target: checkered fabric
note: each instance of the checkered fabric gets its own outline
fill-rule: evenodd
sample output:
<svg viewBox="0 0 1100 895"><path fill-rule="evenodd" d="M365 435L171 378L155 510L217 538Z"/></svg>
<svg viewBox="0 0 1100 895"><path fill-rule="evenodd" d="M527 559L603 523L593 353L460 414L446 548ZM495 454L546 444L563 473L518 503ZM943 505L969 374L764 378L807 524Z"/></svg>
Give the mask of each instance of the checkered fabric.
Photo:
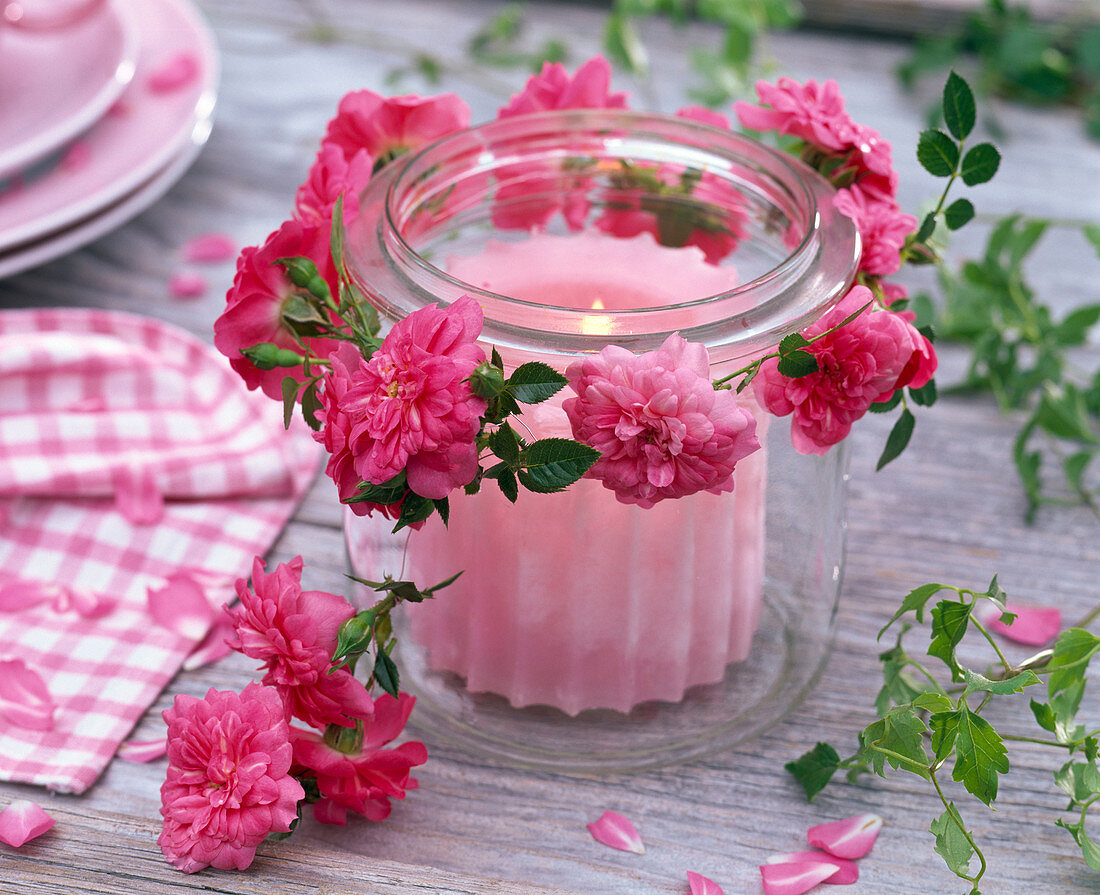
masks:
<svg viewBox="0 0 1100 895"><path fill-rule="evenodd" d="M221 356L192 336L158 321L110 311L79 309L36 309L0 313L0 586L40 582L116 601L113 610L97 618L79 614L74 601L44 601L0 613L0 659L20 659L43 679L57 708L54 729L43 733L14 726L0 717L0 779L32 783L67 792L82 792L97 778L129 731L178 669L197 641L155 625L147 608L147 590L163 586L167 576L185 569L203 584L212 605L219 606L230 596L233 579L248 575L253 555L266 553L318 470L319 449L304 429L283 430L281 406L258 393L248 391ZM123 492L137 490L163 496L163 512L155 523L141 524L124 507Z"/></svg>

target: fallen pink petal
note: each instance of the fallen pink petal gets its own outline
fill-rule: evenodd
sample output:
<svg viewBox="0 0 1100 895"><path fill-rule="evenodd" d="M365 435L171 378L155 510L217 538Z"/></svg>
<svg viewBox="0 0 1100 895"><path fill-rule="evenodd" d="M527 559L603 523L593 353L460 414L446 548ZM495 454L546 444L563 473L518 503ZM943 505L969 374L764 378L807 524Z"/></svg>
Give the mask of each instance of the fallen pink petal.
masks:
<svg viewBox="0 0 1100 895"><path fill-rule="evenodd" d="M0 813L0 840L10 846L17 848L45 833L55 825L54 819L35 803L28 800L17 800Z"/></svg>
<svg viewBox="0 0 1100 895"><path fill-rule="evenodd" d="M645 847L637 830L628 818L607 809L597 821L586 825L593 838L600 843L615 849L632 852L640 855L645 853Z"/></svg>
<svg viewBox="0 0 1100 895"><path fill-rule="evenodd" d="M210 604L201 586L189 575L178 573L169 577L162 588L151 588L147 590L148 609L157 624L191 640L202 641L217 618L217 613Z"/></svg>
<svg viewBox="0 0 1100 895"><path fill-rule="evenodd" d="M771 864L760 865L759 869L761 873L765 895L802 895L838 872L835 867L821 862L814 862Z"/></svg>
<svg viewBox="0 0 1100 895"><path fill-rule="evenodd" d="M158 739L148 740L126 740L119 747L116 754L121 759L136 763L147 763L165 756L167 752L167 737L163 736Z"/></svg>
<svg viewBox="0 0 1100 895"><path fill-rule="evenodd" d="M830 864L837 868L837 872L823 881L829 884L836 884L845 885L855 883L859 877L858 865L852 860L836 857L822 851L803 851L799 852L771 855L766 860L766 864L814 863L814 862Z"/></svg>
<svg viewBox="0 0 1100 895"><path fill-rule="evenodd" d="M56 706L41 676L19 659L0 660L0 717L16 726L39 731L53 730Z"/></svg>
<svg viewBox="0 0 1100 895"><path fill-rule="evenodd" d="M852 859L858 859L870 852L876 840L884 820L876 814L866 813L849 818L812 827L807 833L807 840L810 845L821 849L836 857Z"/></svg>
<svg viewBox="0 0 1100 895"><path fill-rule="evenodd" d="M182 249L181 254L183 261L190 263L214 263L233 259L237 253L237 243L231 236L223 233L212 232L197 236L185 243Z"/></svg>
<svg viewBox="0 0 1100 895"><path fill-rule="evenodd" d="M147 81L148 88L155 93L163 93L173 91L189 84L198 77L200 70L200 65L193 53L181 53L168 60L150 74Z"/></svg>
<svg viewBox="0 0 1100 895"><path fill-rule="evenodd" d="M200 297L206 293L208 285L206 279L199 273L185 271L174 273L169 279L169 291L174 298L195 298Z"/></svg>
<svg viewBox="0 0 1100 895"><path fill-rule="evenodd" d="M16 612L46 602L54 602L55 608L58 602L66 596L65 589L57 585L41 582L18 581L0 585L0 612Z"/></svg>
<svg viewBox="0 0 1100 895"><path fill-rule="evenodd" d="M185 660L183 664L184 670L192 671L217 661L233 651L227 643L227 639L234 636L235 628L230 618L224 613L219 613L214 623L203 640Z"/></svg>
<svg viewBox="0 0 1100 895"><path fill-rule="evenodd" d="M157 487L152 471L144 467L140 468L128 467L117 474L114 480L116 509L133 525L152 525L162 520L164 508L164 497Z"/></svg>
<svg viewBox="0 0 1100 895"><path fill-rule="evenodd" d="M64 588L65 604L69 609L75 610L82 617L88 619L97 619L109 614L117 607L117 601L105 595L92 592L81 589L70 589ZM60 608L59 601L54 604L55 611L66 611Z"/></svg>
<svg viewBox="0 0 1100 895"><path fill-rule="evenodd" d="M990 630L1012 641L1031 646L1040 646L1049 642L1057 636L1062 626L1062 615L1060 609L1009 603L1005 605L1007 611L1016 615L1015 619L1010 625L999 621L999 613L986 622Z"/></svg>
<svg viewBox="0 0 1100 895"><path fill-rule="evenodd" d="M692 871L687 871L687 876L691 895L724 895L723 889L710 879Z"/></svg>

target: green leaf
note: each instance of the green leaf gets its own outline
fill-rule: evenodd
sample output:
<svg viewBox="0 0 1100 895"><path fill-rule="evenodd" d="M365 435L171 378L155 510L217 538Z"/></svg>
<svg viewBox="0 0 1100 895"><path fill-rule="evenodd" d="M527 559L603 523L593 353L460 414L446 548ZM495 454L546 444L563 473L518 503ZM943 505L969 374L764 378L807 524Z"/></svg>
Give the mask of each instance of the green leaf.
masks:
<svg viewBox="0 0 1100 895"><path fill-rule="evenodd" d="M818 742L814 748L805 753L797 759L784 765L785 769L794 776L805 792L808 801L812 801L816 794L823 790L839 767L839 756L835 749L827 743Z"/></svg>
<svg viewBox="0 0 1100 895"><path fill-rule="evenodd" d="M877 462L876 471L880 470L899 456L904 450L910 441L915 425L915 418L909 410L905 408L889 434L885 447Z"/></svg>
<svg viewBox="0 0 1100 895"><path fill-rule="evenodd" d="M1007 752L999 735L985 719L969 710L965 704L958 709L959 720L955 748L955 762L952 778L963 785L970 793L989 806L996 798L998 787L998 775L1009 772Z"/></svg>
<svg viewBox="0 0 1100 895"><path fill-rule="evenodd" d="M869 411L876 414L889 412L900 404L903 396L902 390L898 389L888 400L881 402L874 402L869 406Z"/></svg>
<svg viewBox="0 0 1100 895"><path fill-rule="evenodd" d="M386 482L377 485L366 482L361 483L357 492L353 497L344 499L344 503L369 502L384 505L389 505L397 502L404 496L407 490L406 475L404 470Z"/></svg>
<svg viewBox="0 0 1100 895"><path fill-rule="evenodd" d="M300 384L294 377L287 376L282 380L281 387L283 407L283 412L284 428L289 429L293 416L296 404L297 395Z"/></svg>
<svg viewBox="0 0 1100 895"><path fill-rule="evenodd" d="M1058 325L1053 333L1060 346L1075 346L1083 344L1086 340L1088 332L1100 319L1100 304L1092 304L1076 308L1067 315Z"/></svg>
<svg viewBox="0 0 1100 895"><path fill-rule="evenodd" d="M1066 457L1063 463L1063 470L1067 484L1071 491L1081 494L1085 492L1084 474L1095 453L1088 451L1081 451Z"/></svg>
<svg viewBox="0 0 1100 895"><path fill-rule="evenodd" d="M879 715L885 714L892 705L902 705L911 703L922 693L921 689L913 684L904 674L907 665L904 660L905 652L899 646L881 654L879 658L883 663L883 685L876 697L874 705Z"/></svg>
<svg viewBox="0 0 1100 895"><path fill-rule="evenodd" d="M783 338L778 345L778 350L781 356L788 354L806 347L811 343L806 338L799 333L791 333Z"/></svg>
<svg viewBox="0 0 1100 895"><path fill-rule="evenodd" d="M991 693L995 695L1007 695L1020 692L1025 687L1041 683L1039 677L1031 670L1026 670L1004 680L992 680L970 670L964 669L964 678L966 686L965 694L981 691Z"/></svg>
<svg viewBox="0 0 1100 895"><path fill-rule="evenodd" d="M313 381L308 384L303 392L301 405L303 416L306 422L313 431L319 431L322 425L317 416L317 412L322 409L322 404L317 394L317 382Z"/></svg>
<svg viewBox="0 0 1100 895"><path fill-rule="evenodd" d="M947 589L946 585L935 583L928 583L911 590L904 598L899 608L878 633L877 639L881 639L886 630L906 612L913 611L919 624L924 622L924 608L930 598L942 590Z"/></svg>
<svg viewBox="0 0 1100 895"><path fill-rule="evenodd" d="M944 211L945 223L949 230L955 231L959 229L975 217L975 210L973 204L965 198L960 198L951 203Z"/></svg>
<svg viewBox="0 0 1100 895"><path fill-rule="evenodd" d="M877 774L884 776L884 762L896 769L901 769L928 779L928 755L924 746L924 734L928 729L911 705L893 707L881 718L864 729L860 734L860 745L870 753L871 764Z"/></svg>
<svg viewBox="0 0 1100 895"><path fill-rule="evenodd" d="M1088 762L1080 762L1071 760L1054 774L1055 784L1075 802L1084 803L1092 796L1100 792L1100 771L1095 764Z"/></svg>
<svg viewBox="0 0 1100 895"><path fill-rule="evenodd" d="M991 143L982 143L970 149L963 158L960 171L963 182L970 187L987 182L993 178L997 171L1000 163L1000 153Z"/></svg>
<svg viewBox="0 0 1100 895"><path fill-rule="evenodd" d="M955 648L961 640L968 626L973 605L951 600L945 600L938 603L931 611L931 642L927 650L928 654L941 659L951 671L952 679L958 681L963 680L964 675L955 657Z"/></svg>
<svg viewBox="0 0 1100 895"><path fill-rule="evenodd" d="M632 74L642 74L648 69L648 56L631 20L626 16L615 12L607 17L604 33L604 46L610 56Z"/></svg>
<svg viewBox="0 0 1100 895"><path fill-rule="evenodd" d="M916 405L928 407L934 405L938 397L937 387L934 379L930 379L924 386L916 389L911 388L907 391Z"/></svg>
<svg viewBox="0 0 1100 895"><path fill-rule="evenodd" d="M958 711L945 711L933 713L929 719L929 725L931 732L931 744L937 763L944 761L951 753L955 745L957 738L960 716Z"/></svg>
<svg viewBox="0 0 1100 895"><path fill-rule="evenodd" d="M399 694L399 673L396 664L384 649L379 649L377 654L373 671L374 678L385 692L397 699Z"/></svg>
<svg viewBox="0 0 1100 895"><path fill-rule="evenodd" d="M1082 230L1083 234L1087 240L1091 243L1096 252L1098 257L1100 257L1100 225L1083 225Z"/></svg>
<svg viewBox="0 0 1100 895"><path fill-rule="evenodd" d="M488 443L490 448L497 457L509 464L514 464L518 458L520 450L519 440L516 434L509 424L505 423L488 436Z"/></svg>
<svg viewBox="0 0 1100 895"><path fill-rule="evenodd" d="M959 161L959 149L957 145L948 135L937 129L930 129L921 133L918 141L917 152L918 161L927 172L938 177L950 177L955 171Z"/></svg>
<svg viewBox="0 0 1100 895"><path fill-rule="evenodd" d="M510 469L505 469L498 474L495 478L500 489L503 494L510 502L515 503L518 498L518 485L515 473Z"/></svg>
<svg viewBox="0 0 1100 895"><path fill-rule="evenodd" d="M1052 385L1045 388L1041 396L1035 415L1035 420L1038 426L1056 437L1088 443L1096 443L1098 439L1091 427L1091 416L1081 391L1071 383L1065 383L1058 392Z"/></svg>
<svg viewBox="0 0 1100 895"><path fill-rule="evenodd" d="M930 211L924 218L914 238L916 243L925 243L931 236L935 230L936 222L936 215Z"/></svg>
<svg viewBox="0 0 1100 895"><path fill-rule="evenodd" d="M444 526L449 525L449 498L445 497L440 499L434 499L433 502L435 510L438 514L443 522Z"/></svg>
<svg viewBox="0 0 1100 895"><path fill-rule="evenodd" d="M1034 699L1031 699L1029 704L1032 712L1038 725L1045 730L1053 733L1056 732L1056 718L1055 713L1051 705L1045 703L1041 703Z"/></svg>
<svg viewBox="0 0 1100 895"><path fill-rule="evenodd" d="M1084 682L1089 660L1100 648L1100 638L1088 631L1080 628L1070 628L1062 632L1055 644L1052 655L1047 667L1052 672L1048 679L1048 692L1051 697L1078 684Z"/></svg>
<svg viewBox="0 0 1100 895"><path fill-rule="evenodd" d="M963 823L954 803L948 803L947 809L931 823L929 830L935 837L936 842L934 849L944 860L949 869L956 875L969 880L969 864L975 852L963 830Z"/></svg>
<svg viewBox="0 0 1100 895"><path fill-rule="evenodd" d="M953 136L962 141L973 129L976 117L976 108L973 94L967 82L952 70L944 87L942 104L945 124Z"/></svg>
<svg viewBox="0 0 1100 895"><path fill-rule="evenodd" d="M435 501L408 490L402 502L399 518L392 531L394 533L406 527L428 519L436 509Z"/></svg>
<svg viewBox="0 0 1100 895"><path fill-rule="evenodd" d="M1100 871L1100 847L1089 838L1082 823L1070 823L1058 818L1054 823L1069 831L1080 848L1087 865L1094 871Z"/></svg>
<svg viewBox="0 0 1100 895"><path fill-rule="evenodd" d="M517 401L527 404L536 404L546 400L564 387L569 382L566 377L546 364L538 362L529 362L518 367L507 381L506 388Z"/></svg>
<svg viewBox="0 0 1100 895"><path fill-rule="evenodd" d="M807 351L800 350L779 356L777 369L780 374L789 378L799 378L817 372L819 368L815 356Z"/></svg>
<svg viewBox="0 0 1100 895"><path fill-rule="evenodd" d="M929 712L933 714L947 712L951 710L954 705L948 697L941 693L929 691L921 694L913 699L912 704L915 708Z"/></svg>
<svg viewBox="0 0 1100 895"><path fill-rule="evenodd" d="M548 438L535 441L519 453L518 464L522 467L519 472L520 482L529 490L539 493L554 493L562 490L581 478L600 457L600 452L586 445L565 438Z"/></svg>

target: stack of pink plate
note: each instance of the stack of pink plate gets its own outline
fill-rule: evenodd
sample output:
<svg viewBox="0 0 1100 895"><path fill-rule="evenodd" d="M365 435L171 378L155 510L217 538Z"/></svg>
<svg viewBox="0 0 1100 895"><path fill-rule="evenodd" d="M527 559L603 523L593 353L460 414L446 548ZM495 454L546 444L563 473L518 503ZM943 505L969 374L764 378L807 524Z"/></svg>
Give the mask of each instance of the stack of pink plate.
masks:
<svg viewBox="0 0 1100 895"><path fill-rule="evenodd" d="M64 254L114 229L149 206L183 175L209 136L216 94L219 61L211 32L189 0L0 0L0 276L8 276Z"/></svg>

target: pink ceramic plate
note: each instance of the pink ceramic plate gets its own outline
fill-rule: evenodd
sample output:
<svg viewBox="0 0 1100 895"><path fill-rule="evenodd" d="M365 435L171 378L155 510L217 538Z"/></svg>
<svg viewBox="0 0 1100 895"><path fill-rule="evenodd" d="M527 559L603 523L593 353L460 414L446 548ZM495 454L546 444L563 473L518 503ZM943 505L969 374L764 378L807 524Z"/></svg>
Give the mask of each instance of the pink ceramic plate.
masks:
<svg viewBox="0 0 1100 895"><path fill-rule="evenodd" d="M119 227L149 207L175 184L195 160L205 140L204 135L187 147L163 169L134 191L91 218L35 241L24 244L8 252L0 252L0 279L45 263L75 250Z"/></svg>
<svg viewBox="0 0 1100 895"><path fill-rule="evenodd" d="M16 178L0 196L0 251L7 251L85 220L130 194L181 154L186 146L205 141L215 100L218 65L213 35L188 0L115 0L119 13L131 17L141 36L134 78L110 111L67 151L61 161L39 176L22 183Z"/></svg>
<svg viewBox="0 0 1100 895"><path fill-rule="evenodd" d="M107 111L133 77L138 44L137 30L129 11L109 6L93 16L64 29L53 31L30 31L4 27L0 41L0 177L21 170L87 129Z"/></svg>

